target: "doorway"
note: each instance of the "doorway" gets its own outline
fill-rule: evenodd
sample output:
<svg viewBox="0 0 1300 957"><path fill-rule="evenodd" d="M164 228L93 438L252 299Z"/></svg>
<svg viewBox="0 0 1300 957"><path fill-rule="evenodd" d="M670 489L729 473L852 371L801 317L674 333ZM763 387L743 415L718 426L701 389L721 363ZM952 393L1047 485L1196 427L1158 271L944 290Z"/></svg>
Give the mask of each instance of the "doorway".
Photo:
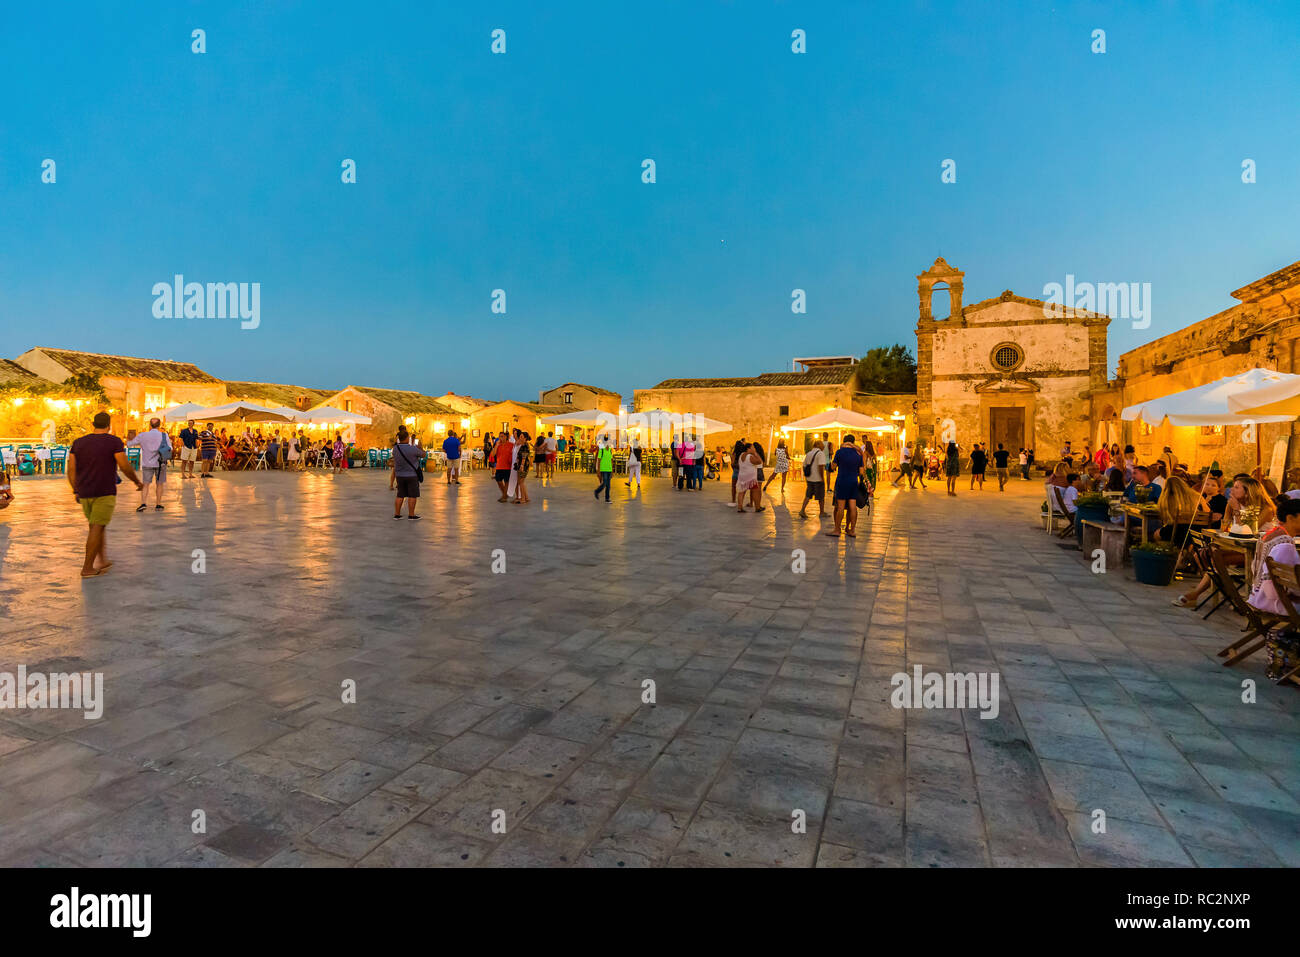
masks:
<svg viewBox="0 0 1300 957"><path fill-rule="evenodd" d="M1000 442L1005 449L1014 453L1025 445L1025 409L1021 407L992 407L990 413L991 447L995 449Z"/></svg>

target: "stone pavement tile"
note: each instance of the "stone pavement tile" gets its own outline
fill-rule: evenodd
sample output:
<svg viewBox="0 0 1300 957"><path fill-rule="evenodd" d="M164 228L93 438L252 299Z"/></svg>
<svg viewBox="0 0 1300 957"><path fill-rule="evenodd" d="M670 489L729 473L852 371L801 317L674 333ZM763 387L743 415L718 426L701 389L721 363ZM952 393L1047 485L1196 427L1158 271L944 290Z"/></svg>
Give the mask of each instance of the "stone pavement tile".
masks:
<svg viewBox="0 0 1300 957"><path fill-rule="evenodd" d="M1300 831L1300 816L1287 812L1247 805L1235 805L1233 810L1265 847L1269 848L1287 867L1300 867L1300 848L1295 837Z"/></svg>
<svg viewBox="0 0 1300 957"><path fill-rule="evenodd" d="M772 682L765 697L765 703L782 710L810 714L828 718L841 718L847 715L853 694L852 686L837 685L816 681L787 679L778 677Z"/></svg>
<svg viewBox="0 0 1300 957"><path fill-rule="evenodd" d="M583 843L564 836L526 829L508 835L484 862L487 867L565 867L574 865L581 855Z"/></svg>
<svg viewBox="0 0 1300 957"><path fill-rule="evenodd" d="M1077 811L1089 814L1096 809L1103 809L1108 817L1157 826L1164 826L1161 817L1132 774L1126 770L1093 767L1061 761L1044 760L1042 767L1057 806L1064 811Z"/></svg>
<svg viewBox="0 0 1300 957"><path fill-rule="evenodd" d="M1244 868L1277 867L1281 866L1276 856L1266 849L1261 850L1258 845L1236 847L1217 845L1213 847L1204 847L1188 843L1184 840L1182 846L1199 868Z"/></svg>
<svg viewBox="0 0 1300 957"><path fill-rule="evenodd" d="M310 867L343 867L350 866L351 862L344 858L321 851L309 845L295 843L263 863L261 867L293 868Z"/></svg>
<svg viewBox="0 0 1300 957"><path fill-rule="evenodd" d="M67 764L96 759L100 756L100 751L71 740L49 739L12 752L0 759L0 778L8 787L31 778L43 776L60 767Z"/></svg>
<svg viewBox="0 0 1300 957"><path fill-rule="evenodd" d="M159 866L205 840L204 835L192 833L192 805L188 807L157 795L116 814L99 819L96 825L83 827L65 834L50 845L52 851L85 867ZM208 814L206 823L210 833L234 824L234 820L222 819L218 814Z"/></svg>
<svg viewBox="0 0 1300 957"><path fill-rule="evenodd" d="M1228 738L1214 729L1210 729L1205 733L1186 733L1175 731L1169 732L1170 740L1189 761L1210 763L1219 766L1249 768L1255 767L1255 762Z"/></svg>
<svg viewBox="0 0 1300 957"><path fill-rule="evenodd" d="M196 845L161 866L169 868L236 868L250 866L249 862L232 857L208 845Z"/></svg>
<svg viewBox="0 0 1300 957"><path fill-rule="evenodd" d="M791 817L766 817L753 815L738 809L706 802L692 820L670 859L670 863L683 866L733 865L792 866L810 867L814 864L817 848L816 829L809 824L808 833L793 833Z"/></svg>
<svg viewBox="0 0 1300 957"><path fill-rule="evenodd" d="M1090 813L1068 810L1065 814L1079 858L1086 864L1097 866L1138 867L1165 866L1193 866L1192 860L1171 833L1164 827L1129 821L1107 815L1105 833L1093 833L1093 818Z"/></svg>
<svg viewBox="0 0 1300 957"><path fill-rule="evenodd" d="M590 745L598 742L609 736L620 725L622 718L581 712L571 712L566 709L556 713L547 721L537 726L538 730L544 734Z"/></svg>
<svg viewBox="0 0 1300 957"><path fill-rule="evenodd" d="M516 741L540 724L551 718L553 713L547 710L512 704L502 708L473 727L475 733L506 740Z"/></svg>
<svg viewBox="0 0 1300 957"><path fill-rule="evenodd" d="M493 846L453 831L415 821L404 825L358 862L362 867L392 867L415 868L470 866L480 866Z"/></svg>
<svg viewBox="0 0 1300 957"><path fill-rule="evenodd" d="M1217 796L1209 786L1204 786L1201 790L1192 792L1154 787L1148 788L1148 793L1168 825L1184 846L1191 843L1207 848L1226 846L1242 849L1254 847L1263 852L1263 857L1271 856L1229 804Z"/></svg>
<svg viewBox="0 0 1300 957"><path fill-rule="evenodd" d="M401 796L410 801L418 801L431 804L469 778L467 774L425 763L417 763L383 783L384 790Z"/></svg>
<svg viewBox="0 0 1300 957"><path fill-rule="evenodd" d="M635 794L657 805L689 810L695 809L702 801L713 779L725 760L733 744L723 739L707 736L694 736L682 734L673 740L633 789Z"/></svg>
<svg viewBox="0 0 1300 957"><path fill-rule="evenodd" d="M629 838L625 840L599 840L585 850L576 865L580 867L616 868L631 867L648 867L661 866L667 863L669 853L668 849L654 842L642 839Z"/></svg>
<svg viewBox="0 0 1300 957"><path fill-rule="evenodd" d="M908 866L927 867L985 867L991 865L987 844L983 836L945 827L935 827L928 825L913 825L909 823L906 829L905 862Z"/></svg>
<svg viewBox="0 0 1300 957"><path fill-rule="evenodd" d="M981 795L980 808L987 830L991 853L1005 865L1019 861L1032 862L1032 867L1046 862L1058 861L1067 866L1076 866L1077 860L1065 818L1050 802L1039 799L1037 795Z"/></svg>
<svg viewBox="0 0 1300 957"><path fill-rule="evenodd" d="M903 811L901 807L883 807L836 796L831 799L822 831L822 840L828 843L854 849L867 866L901 866L904 856Z"/></svg>
<svg viewBox="0 0 1300 957"><path fill-rule="evenodd" d="M429 807L421 802L410 801L387 792L380 791L372 793L319 826L306 835L308 841L320 850L353 860L359 860L399 829L425 811Z"/></svg>
<svg viewBox="0 0 1300 957"><path fill-rule="evenodd" d="M424 734L417 735L404 731L369 746L364 752L366 759L370 762L394 771L401 771L430 756L436 749L453 740L449 737Z"/></svg>
<svg viewBox="0 0 1300 957"><path fill-rule="evenodd" d="M1300 766L1300 735L1283 735L1274 730L1225 730L1225 734L1239 750L1262 764L1275 764L1285 766Z"/></svg>
<svg viewBox="0 0 1300 957"><path fill-rule="evenodd" d="M307 783L303 788L309 793L333 802L345 805L353 804L371 791L381 786L393 776L395 771L351 759L333 770Z"/></svg>
<svg viewBox="0 0 1300 957"><path fill-rule="evenodd" d="M587 745L561 738L531 733L526 735L490 763L490 767L498 770L521 773L549 779L559 779L566 776L588 750Z"/></svg>
<svg viewBox="0 0 1300 957"><path fill-rule="evenodd" d="M98 820L107 819L110 810L84 796L73 795L61 798L52 796L34 800L21 801L7 800L3 808L4 817L0 822L0 848L6 858L22 851L34 848L48 849L62 838Z"/></svg>
<svg viewBox="0 0 1300 957"><path fill-rule="evenodd" d="M408 728L411 733L458 736L497 710L489 706L476 704L465 699L461 699L445 706Z"/></svg>
<svg viewBox="0 0 1300 957"><path fill-rule="evenodd" d="M271 779L286 787L300 787L317 778L323 773L320 769L302 766L284 758L268 755L260 751L253 751L240 755L231 762L231 766L247 770Z"/></svg>
<svg viewBox="0 0 1300 957"><path fill-rule="evenodd" d="M507 832L520 826L554 788L553 780L489 768L480 771L439 800L422 818L423 823L446 827L476 839L496 843L501 835L492 830L493 821L502 819L495 812L502 811Z"/></svg>
<svg viewBox="0 0 1300 957"><path fill-rule="evenodd" d="M1074 762L1100 768L1125 769L1124 759L1106 739L1090 736L1079 736L1026 729L1035 753L1041 761L1053 760Z"/></svg>
<svg viewBox="0 0 1300 957"><path fill-rule="evenodd" d="M738 755L722 768L708 793L708 800L712 803L737 808L757 817L789 817L796 810L803 811L811 830L820 822L834 781L830 775L790 761L762 760Z"/></svg>
<svg viewBox="0 0 1300 957"><path fill-rule="evenodd" d="M256 864L268 859L289 845L289 839L281 833L252 825L240 823L226 829L206 841L206 847L216 851L230 860L244 864Z"/></svg>
<svg viewBox="0 0 1300 957"><path fill-rule="evenodd" d="M600 831L598 841L618 845L639 840L650 841L664 849L665 856L680 840L693 813L656 805L639 797L633 796L623 802Z"/></svg>
<svg viewBox="0 0 1300 957"><path fill-rule="evenodd" d="M263 753L326 771L331 770L351 758L364 758L368 748L388 736L382 732L321 718L314 720L303 728L263 745L259 750Z"/></svg>
<svg viewBox="0 0 1300 957"><path fill-rule="evenodd" d="M739 738L749 720L750 711L743 708L717 704L710 704L706 702L699 707L695 714L686 724L683 729L686 733L710 735L734 741Z"/></svg>
<svg viewBox="0 0 1300 957"><path fill-rule="evenodd" d="M855 801L889 807L903 807L906 791L903 751L882 748L871 752L863 750L859 755L862 763L858 765L845 764L842 759L837 767L832 792L835 796Z"/></svg>
<svg viewBox="0 0 1300 957"><path fill-rule="evenodd" d="M484 767L513 745L508 740L489 737L470 730L435 750L429 761L440 766L471 773Z"/></svg>
<svg viewBox="0 0 1300 957"><path fill-rule="evenodd" d="M630 770L643 771L651 766L667 744L664 739L626 731L621 731L613 735L591 754L591 760Z"/></svg>
<svg viewBox="0 0 1300 957"><path fill-rule="evenodd" d="M1281 788L1275 781L1263 772L1248 768L1228 767L1193 760L1194 766L1224 800L1237 805L1247 805L1300 815L1300 802Z"/></svg>
<svg viewBox="0 0 1300 957"><path fill-rule="evenodd" d="M756 729L838 741L843 734L844 722L842 718L832 718L805 714L763 706L754 711L748 720L748 726Z"/></svg>
<svg viewBox="0 0 1300 957"><path fill-rule="evenodd" d="M591 800L585 795L558 789L541 801L527 818L523 826L525 830L536 831L569 845L575 850L593 839L612 815L615 809L613 805Z"/></svg>
<svg viewBox="0 0 1300 957"><path fill-rule="evenodd" d="M617 806L626 797L641 774L641 769L624 767L600 763L593 758L582 762L556 790L555 794L574 799L585 804Z"/></svg>

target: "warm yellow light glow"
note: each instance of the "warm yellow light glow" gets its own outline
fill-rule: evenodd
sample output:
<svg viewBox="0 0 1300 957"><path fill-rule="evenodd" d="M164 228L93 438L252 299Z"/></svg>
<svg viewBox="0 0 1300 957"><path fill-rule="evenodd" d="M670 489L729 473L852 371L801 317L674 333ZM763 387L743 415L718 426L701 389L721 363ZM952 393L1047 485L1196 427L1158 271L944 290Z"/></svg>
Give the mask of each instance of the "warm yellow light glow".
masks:
<svg viewBox="0 0 1300 957"><path fill-rule="evenodd" d="M25 402L25 398L21 397L17 397L12 400L15 407L21 407Z"/></svg>
<svg viewBox="0 0 1300 957"><path fill-rule="evenodd" d="M434 432L441 433L446 431L446 427L444 423L440 421L434 422L433 428Z"/></svg>
<svg viewBox="0 0 1300 957"><path fill-rule="evenodd" d="M462 429L470 428L470 420L467 418L462 418L460 421L460 425Z"/></svg>
<svg viewBox="0 0 1300 957"><path fill-rule="evenodd" d="M555 433L557 436L561 436L564 434L563 430L563 426L557 425L555 428Z"/></svg>
<svg viewBox="0 0 1300 957"><path fill-rule="evenodd" d="M894 410L892 414L895 417L901 416L898 410Z"/></svg>
<svg viewBox="0 0 1300 957"><path fill-rule="evenodd" d="M416 420L416 416L409 416L404 419L404 424L411 426L415 425Z"/></svg>

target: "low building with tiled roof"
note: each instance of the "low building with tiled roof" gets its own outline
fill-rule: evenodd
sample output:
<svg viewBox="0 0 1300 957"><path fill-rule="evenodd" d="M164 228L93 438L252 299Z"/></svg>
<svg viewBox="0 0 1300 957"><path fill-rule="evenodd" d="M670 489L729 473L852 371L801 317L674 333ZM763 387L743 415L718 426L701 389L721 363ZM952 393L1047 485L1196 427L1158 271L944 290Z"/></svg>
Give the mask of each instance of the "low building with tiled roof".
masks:
<svg viewBox="0 0 1300 957"><path fill-rule="evenodd" d="M539 403L549 405L562 405L566 411L584 411L596 409L617 414L622 398L620 394L603 388L570 382L539 392Z"/></svg>
<svg viewBox="0 0 1300 957"><path fill-rule="evenodd" d="M496 404L497 400L488 400L466 395L460 395L450 391L435 398L437 402L463 415L468 415L480 409Z"/></svg>
<svg viewBox="0 0 1300 957"><path fill-rule="evenodd" d="M476 447L480 447L485 433L495 434L517 428L527 432L535 438L539 433L554 431L554 427L545 425L541 420L550 416L580 410L561 404L532 402L513 400L505 400L476 411L469 416L470 440ZM560 434L569 434L569 430L561 429Z"/></svg>
<svg viewBox="0 0 1300 957"><path fill-rule="evenodd" d="M6 359L0 359L0 388L37 384L44 384L51 381L29 370L12 360Z"/></svg>
<svg viewBox="0 0 1300 957"><path fill-rule="evenodd" d="M236 381L227 380L225 384L229 401L243 401L273 407L286 407L304 410L323 404L325 400L334 394L333 390L316 389L289 384Z"/></svg>
<svg viewBox="0 0 1300 957"><path fill-rule="evenodd" d="M349 385L344 389L328 395L315 404L329 406L371 417L370 426L356 426L356 443L363 448L383 448L389 446L399 426L404 425L426 447L440 447L447 432L452 429L460 430L463 417L459 412L444 405L433 397L413 391Z"/></svg>
<svg viewBox="0 0 1300 957"><path fill-rule="evenodd" d="M75 377L96 380L115 410L115 431L138 429L150 412L189 402L205 406L221 405L227 401L225 382L190 363L172 360L112 355L36 346L15 358L15 363L48 380L61 383Z"/></svg>

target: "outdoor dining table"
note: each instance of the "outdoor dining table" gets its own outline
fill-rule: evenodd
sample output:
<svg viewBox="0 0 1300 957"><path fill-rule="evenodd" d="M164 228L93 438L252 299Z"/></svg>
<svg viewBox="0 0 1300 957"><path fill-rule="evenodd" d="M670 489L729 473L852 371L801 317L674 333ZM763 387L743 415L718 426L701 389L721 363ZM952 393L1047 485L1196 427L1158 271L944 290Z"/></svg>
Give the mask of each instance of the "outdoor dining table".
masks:
<svg viewBox="0 0 1300 957"><path fill-rule="evenodd" d="M1252 563L1259 543L1259 535L1254 535L1247 537L1230 535L1226 532L1218 532L1210 535L1210 539L1221 546L1238 550L1245 553L1248 565Z"/></svg>
<svg viewBox="0 0 1300 957"><path fill-rule="evenodd" d="M1130 503L1123 506L1126 532L1130 524L1130 519L1136 519L1140 532L1140 539L1142 544L1146 544L1149 540L1149 533L1153 523L1158 528L1160 523L1159 514L1153 510L1145 509L1139 505Z"/></svg>

